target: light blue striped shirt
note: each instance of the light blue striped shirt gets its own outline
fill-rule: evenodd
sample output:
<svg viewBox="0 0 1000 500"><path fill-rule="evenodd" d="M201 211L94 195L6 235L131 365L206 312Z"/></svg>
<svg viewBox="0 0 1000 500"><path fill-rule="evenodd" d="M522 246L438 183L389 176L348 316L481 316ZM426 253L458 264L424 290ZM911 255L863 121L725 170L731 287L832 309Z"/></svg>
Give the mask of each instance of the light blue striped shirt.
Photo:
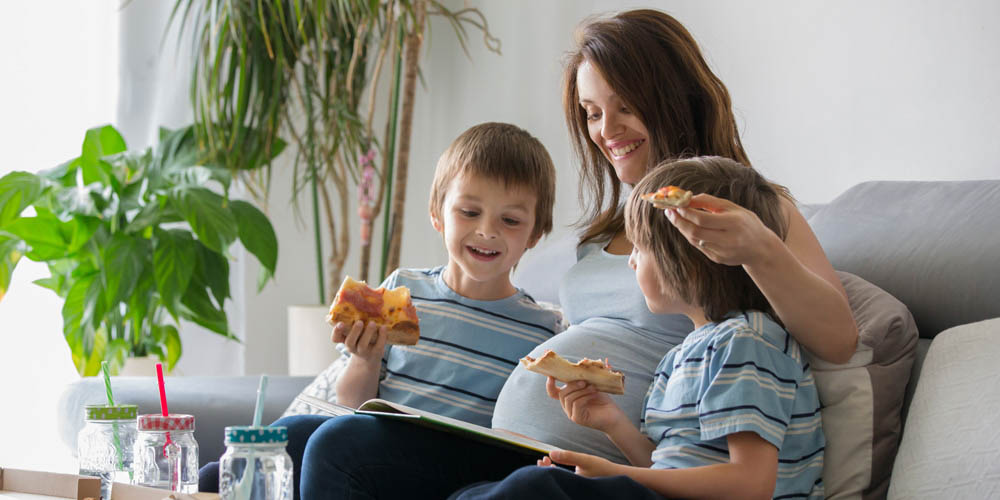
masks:
<svg viewBox="0 0 1000 500"><path fill-rule="evenodd" d="M729 462L726 435L747 431L753 432L778 448L778 471L774 498L823 498L822 478L824 441L818 395L810 369L797 342L767 315L759 312L731 313L723 322L704 325L687 336L683 343L670 351L659 364L644 404L642 431L658 444L652 455L653 469L687 468Z"/></svg>
<svg viewBox="0 0 1000 500"><path fill-rule="evenodd" d="M389 346L383 359L384 377L380 383L378 397L431 412L489 427L497 397L503 385L521 357L531 352L534 347L556 334L561 328L561 316L556 312L542 307L521 290L509 298L491 301L472 300L456 293L446 285L442 278L444 266L431 269L398 269L381 284L388 289L400 286L408 286L419 318L421 334L419 342L413 346Z"/></svg>

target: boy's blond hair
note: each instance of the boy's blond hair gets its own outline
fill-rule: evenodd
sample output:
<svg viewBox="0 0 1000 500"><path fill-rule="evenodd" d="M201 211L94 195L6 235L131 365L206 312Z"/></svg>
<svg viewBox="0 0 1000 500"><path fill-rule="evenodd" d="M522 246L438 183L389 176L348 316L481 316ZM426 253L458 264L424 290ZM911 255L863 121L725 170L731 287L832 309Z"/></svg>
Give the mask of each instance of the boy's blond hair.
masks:
<svg viewBox="0 0 1000 500"><path fill-rule="evenodd" d="M441 212L450 182L460 175L472 175L501 182L507 188L524 188L534 193L537 198L532 238L539 238L552 230L552 216L555 197L555 167L547 151L540 141L523 129L507 123L490 122L472 126L454 140L438 161L430 195L430 211L433 216L442 218Z"/></svg>
<svg viewBox="0 0 1000 500"><path fill-rule="evenodd" d="M755 213L764 224L784 241L787 231L787 223L781 211L782 193L757 172L731 159L714 156L703 156L683 160L661 163L636 185L628 200L625 210L625 228L628 239L637 247L651 254L655 260L657 273L661 286L674 291L677 297L685 302L702 308L707 318L712 321L720 321L731 311L757 310L768 313L777 321L777 317L772 307L742 266L729 266L713 262L672 225L663 212L639 197L643 193L652 192L664 186L673 185L698 193L705 193L728 200Z"/></svg>

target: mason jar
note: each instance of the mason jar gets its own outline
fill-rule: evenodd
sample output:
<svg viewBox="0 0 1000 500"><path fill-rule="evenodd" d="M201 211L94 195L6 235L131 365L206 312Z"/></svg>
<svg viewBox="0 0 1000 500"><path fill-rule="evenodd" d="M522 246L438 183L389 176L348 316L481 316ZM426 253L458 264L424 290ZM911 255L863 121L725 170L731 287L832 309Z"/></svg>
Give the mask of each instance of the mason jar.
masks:
<svg viewBox="0 0 1000 500"><path fill-rule="evenodd" d="M138 416L138 432L134 448L133 467L133 484L186 493L196 493L198 488L199 450L194 436L195 420L192 415L172 414L165 416L157 414L146 414Z"/></svg>
<svg viewBox="0 0 1000 500"><path fill-rule="evenodd" d="M133 458L133 448L137 435L136 419L137 415L137 405L86 405L84 411L85 425L77 436L77 451L80 475L100 477L101 483L101 497L105 500L111 499L111 483L116 482L130 483Z"/></svg>
<svg viewBox="0 0 1000 500"><path fill-rule="evenodd" d="M270 427L231 426L225 428L225 442L227 450L220 459L219 470L219 488L221 500L292 500L294 488L293 469L292 460L286 451L287 439L287 428L282 426Z"/></svg>

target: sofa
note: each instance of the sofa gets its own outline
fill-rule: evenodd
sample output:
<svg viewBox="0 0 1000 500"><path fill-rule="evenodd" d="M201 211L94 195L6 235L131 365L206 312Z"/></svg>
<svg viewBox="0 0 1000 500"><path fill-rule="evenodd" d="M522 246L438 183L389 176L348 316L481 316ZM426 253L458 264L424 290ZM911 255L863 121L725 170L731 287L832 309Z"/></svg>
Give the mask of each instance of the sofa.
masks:
<svg viewBox="0 0 1000 500"><path fill-rule="evenodd" d="M826 477L842 472L828 467L851 468L835 491L827 490L831 498L1000 498L1000 444L996 437L1000 422L1000 337L1000 180L922 182L879 181L857 184L826 205L802 206L802 210L848 290L862 336L857 355L846 366L815 364L822 397L824 371L835 374L826 379L828 394L846 401L866 393L867 409L844 405L843 418L860 421L868 432L864 447L838 449L829 430ZM217 459L223 452L223 426L248 424L253 412L258 378L248 377L167 377L166 384L173 411L195 414L201 463ZM558 303L557 278L574 262L574 242L571 235L553 238L526 254L515 273L515 282L541 301ZM59 431L68 448L75 449L75 435L82 426L82 406L104 401L102 380L87 377L68 386L59 401ZM271 377L262 420L275 420L312 378L308 377ZM114 378L117 399L137 403L141 412L159 411L154 377ZM863 376L847 382L836 371L861 370ZM824 426L827 430L827 413L842 403L824 400ZM834 466L829 458L836 451L841 455Z"/></svg>

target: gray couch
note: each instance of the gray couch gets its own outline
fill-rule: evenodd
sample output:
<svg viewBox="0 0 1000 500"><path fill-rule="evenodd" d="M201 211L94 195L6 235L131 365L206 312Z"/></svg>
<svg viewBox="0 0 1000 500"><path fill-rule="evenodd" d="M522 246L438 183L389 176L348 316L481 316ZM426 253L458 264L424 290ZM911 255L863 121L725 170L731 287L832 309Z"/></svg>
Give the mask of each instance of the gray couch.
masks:
<svg viewBox="0 0 1000 500"><path fill-rule="evenodd" d="M1000 359L1000 320L962 326L1000 316L1000 180L947 182L872 182L856 185L828 204L803 209L835 268L861 277L897 298L911 311L920 335L902 412L905 420L888 493L889 498L983 498L1000 496L1000 452L995 437L1000 424L1000 372L994 360ZM252 415L257 383L257 377L167 377L172 411L196 414L202 463L217 459L224 450L222 443L223 426L247 424ZM525 256L514 280L542 301L557 302L556 278L572 264L573 241L562 237ZM101 402L104 395L101 380L85 379L68 386L60 402L60 432L71 449L81 424L81 405ZM141 413L158 411L155 378L115 379L116 397L139 404ZM295 395L311 380L307 377L272 377L263 420L276 419Z"/></svg>

